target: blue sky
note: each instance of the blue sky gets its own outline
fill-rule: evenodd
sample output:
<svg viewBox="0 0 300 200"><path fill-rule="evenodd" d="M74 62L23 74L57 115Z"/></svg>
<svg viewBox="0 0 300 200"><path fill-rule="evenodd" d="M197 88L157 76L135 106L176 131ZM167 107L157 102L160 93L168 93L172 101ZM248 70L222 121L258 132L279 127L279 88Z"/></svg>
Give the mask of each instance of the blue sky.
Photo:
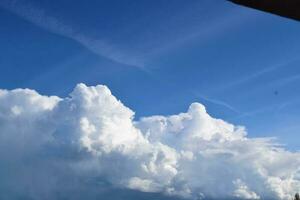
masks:
<svg viewBox="0 0 300 200"><path fill-rule="evenodd" d="M104 1L93 0L86 2L63 0L54 2L49 0L29 1L14 1L2 0L0 4L0 88L32 88L43 94L66 96L76 84L82 82L88 85L104 84L108 86L115 96L136 112L136 118L158 114L167 115L185 111L192 102L200 102L204 104L211 115L233 123L246 126L250 137L265 136L274 136L279 138L278 142L286 144L288 149L299 150L300 115L300 55L300 23L298 22L238 6L222 0L174 0Z"/></svg>

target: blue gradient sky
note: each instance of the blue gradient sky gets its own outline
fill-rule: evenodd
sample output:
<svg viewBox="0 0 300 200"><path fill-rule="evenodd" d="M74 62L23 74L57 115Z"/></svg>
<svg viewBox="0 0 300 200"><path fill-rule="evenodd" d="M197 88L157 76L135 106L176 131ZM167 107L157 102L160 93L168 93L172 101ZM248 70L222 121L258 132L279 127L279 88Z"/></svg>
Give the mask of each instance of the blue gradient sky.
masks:
<svg viewBox="0 0 300 200"><path fill-rule="evenodd" d="M269 136L279 137L278 142L286 145L289 150L300 150L300 135L300 55L300 23L298 22L234 5L224 0L157 0L153 1L145 0L134 1L124 0L101 1L97 0L81 1L60 0L55 2L48 0L35 0L13 1L1 0L0 8L0 88L12 89L29 87L43 94L65 96L72 90L76 83L83 82L89 85L104 84L126 105L136 111L136 117L161 114L167 115L185 111L192 102L200 102L204 104L211 115L233 123L246 126L250 137Z"/></svg>

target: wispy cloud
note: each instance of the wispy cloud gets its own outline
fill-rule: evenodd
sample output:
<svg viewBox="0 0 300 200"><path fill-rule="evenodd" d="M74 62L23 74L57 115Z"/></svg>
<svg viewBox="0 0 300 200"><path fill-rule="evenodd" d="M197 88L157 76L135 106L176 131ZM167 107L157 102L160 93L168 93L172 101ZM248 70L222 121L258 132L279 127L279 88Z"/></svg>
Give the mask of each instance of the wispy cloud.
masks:
<svg viewBox="0 0 300 200"><path fill-rule="evenodd" d="M236 113L240 113L241 112L226 102L223 101L218 99L212 98L209 97L198 93L199 92L193 92L193 93L196 97L201 99L210 103L224 107L227 109L232 111Z"/></svg>
<svg viewBox="0 0 300 200"><path fill-rule="evenodd" d="M179 36L175 39L165 44L153 49L148 55L148 56L152 57L159 56L164 53L182 46L186 44L190 43L196 40L198 44L213 40L226 32L227 33L237 27L251 20L254 20L257 16L252 13L243 11L243 10L231 8L227 10L223 10L218 16L208 18L209 21L205 20L199 22L195 28L190 30L183 35ZM239 16L238 18L235 16Z"/></svg>
<svg viewBox="0 0 300 200"><path fill-rule="evenodd" d="M262 91L266 91L267 89L272 90L274 90L276 87L276 91L279 90L280 86L282 88L290 84L300 80L300 74L294 74L296 75L292 75L284 77L283 78L279 77L275 80L270 81L265 83L259 87L254 89L251 91L247 91L247 96L255 95L257 93Z"/></svg>
<svg viewBox="0 0 300 200"><path fill-rule="evenodd" d="M275 81L271 84L274 85L281 86L286 85L295 81L300 80L300 74L295 74L297 75L290 75L292 76L285 77L281 79Z"/></svg>
<svg viewBox="0 0 300 200"><path fill-rule="evenodd" d="M104 39L93 38L77 30L70 25L55 17L45 13L43 9L33 5L25 4L20 1L0 0L0 7L11 12L18 16L35 25L48 31L65 37L71 39L76 42L80 44L92 52L100 56L120 64L137 67L143 70L144 68L144 64L142 60L131 55L129 55L113 44Z"/></svg>
<svg viewBox="0 0 300 200"><path fill-rule="evenodd" d="M283 103L278 106L278 110L280 111L285 108L292 105L296 104L300 102L300 98L294 98L296 99L292 99Z"/></svg>
<svg viewBox="0 0 300 200"><path fill-rule="evenodd" d="M262 76L264 76L275 71L280 69L281 68L285 67L299 60L299 58L292 58L285 62L277 64L278 65L271 66L263 69L259 71L257 71L247 76L241 78L229 83L224 85L223 87L220 87L220 89L232 88L233 87L247 83L252 81Z"/></svg>
<svg viewBox="0 0 300 200"><path fill-rule="evenodd" d="M265 106L261 108L255 109L251 111L241 113L241 114L232 118L237 119L250 117L257 116L259 114L261 114L267 112L272 112L276 114L283 110L285 108L292 105L296 104L300 102L300 98L295 98L281 103Z"/></svg>
<svg viewBox="0 0 300 200"><path fill-rule="evenodd" d="M268 111L273 110L278 108L278 105L270 105L272 106L268 106L261 108L260 108L250 111L242 113L239 115L232 118L237 119L238 119L242 118L255 116L259 114L264 113Z"/></svg>

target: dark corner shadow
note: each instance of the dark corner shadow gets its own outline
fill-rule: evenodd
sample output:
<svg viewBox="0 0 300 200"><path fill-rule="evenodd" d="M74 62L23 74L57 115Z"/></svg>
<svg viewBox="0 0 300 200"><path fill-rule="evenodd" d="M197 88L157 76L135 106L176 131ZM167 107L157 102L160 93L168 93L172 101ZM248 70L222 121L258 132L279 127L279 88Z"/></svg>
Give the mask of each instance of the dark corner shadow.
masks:
<svg viewBox="0 0 300 200"><path fill-rule="evenodd" d="M237 4L252 8L271 13L284 17L299 21L300 21L300 1L298 0L227 0L236 4Z"/></svg>

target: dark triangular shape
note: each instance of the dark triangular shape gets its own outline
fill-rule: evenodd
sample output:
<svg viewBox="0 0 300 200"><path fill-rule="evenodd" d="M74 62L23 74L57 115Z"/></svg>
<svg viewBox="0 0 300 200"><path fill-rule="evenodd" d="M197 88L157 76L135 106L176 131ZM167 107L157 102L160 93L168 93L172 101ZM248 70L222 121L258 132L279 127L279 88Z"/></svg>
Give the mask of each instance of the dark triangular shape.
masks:
<svg viewBox="0 0 300 200"><path fill-rule="evenodd" d="M278 15L296 20L300 21L300 0L228 0L234 3L242 5L260 10Z"/></svg>

